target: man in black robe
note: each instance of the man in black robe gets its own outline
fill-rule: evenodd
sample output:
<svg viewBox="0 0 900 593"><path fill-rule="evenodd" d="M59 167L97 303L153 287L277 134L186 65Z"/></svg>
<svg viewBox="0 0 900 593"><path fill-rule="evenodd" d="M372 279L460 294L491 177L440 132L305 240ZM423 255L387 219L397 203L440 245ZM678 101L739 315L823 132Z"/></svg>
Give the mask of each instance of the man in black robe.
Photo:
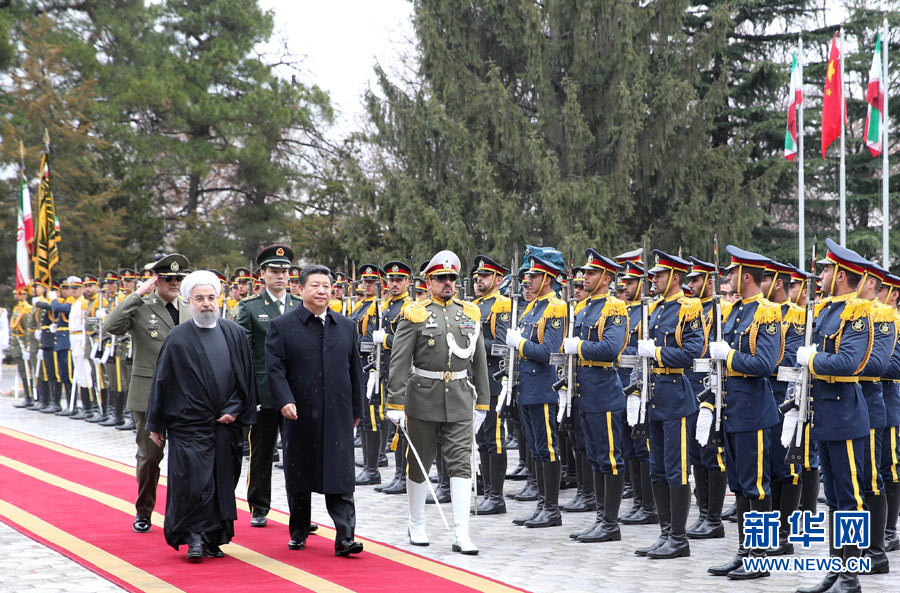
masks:
<svg viewBox="0 0 900 593"><path fill-rule="evenodd" d="M147 425L152 440L160 447L169 439L168 484L164 532L167 543L177 550L181 544L188 544L188 561L199 561L204 554L211 557L225 556L218 546L229 542L234 534L233 523L237 518L234 493L241 470L242 427L253 423L256 417L257 393L250 348L244 332L236 323L219 318L217 299L221 286L217 277L209 271L198 271L188 275L182 283L182 296L189 301L192 321L174 327L162 347L154 375L147 414Z"/></svg>
<svg viewBox="0 0 900 593"><path fill-rule="evenodd" d="M363 414L362 372L353 322L328 308L332 279L330 269L312 264L301 271L299 279L303 305L271 320L266 338L266 365L273 404L284 415L283 445L285 480L290 513L290 549L303 550L309 532L311 492L324 493L327 509L336 527L335 554L341 556L358 553L363 549L362 543L354 541L355 519L354 492L354 428Z"/></svg>

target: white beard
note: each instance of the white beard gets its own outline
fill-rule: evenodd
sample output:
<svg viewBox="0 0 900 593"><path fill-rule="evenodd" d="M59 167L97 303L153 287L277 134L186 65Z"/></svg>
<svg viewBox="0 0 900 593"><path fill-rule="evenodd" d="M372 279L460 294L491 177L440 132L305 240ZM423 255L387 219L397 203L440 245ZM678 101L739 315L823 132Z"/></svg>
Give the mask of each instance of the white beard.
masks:
<svg viewBox="0 0 900 593"><path fill-rule="evenodd" d="M216 327L219 316L219 312L218 308L214 308L211 312L195 312L192 308L191 315L193 320L196 325L201 328L212 328Z"/></svg>

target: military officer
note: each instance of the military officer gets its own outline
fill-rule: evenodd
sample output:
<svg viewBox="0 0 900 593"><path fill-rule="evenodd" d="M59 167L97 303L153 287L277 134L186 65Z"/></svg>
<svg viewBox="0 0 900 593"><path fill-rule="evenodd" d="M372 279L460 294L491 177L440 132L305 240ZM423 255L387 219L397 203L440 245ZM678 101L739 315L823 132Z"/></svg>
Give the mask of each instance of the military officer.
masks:
<svg viewBox="0 0 900 593"><path fill-rule="evenodd" d="M39 344L38 357L38 368L36 377L39 399L38 411L54 413L60 409L59 402L59 395L52 386L55 381L54 354L55 334L50 331L53 322L47 292L47 285L35 280L32 302L35 319L35 337ZM47 307L37 305L45 303Z"/></svg>
<svg viewBox="0 0 900 593"><path fill-rule="evenodd" d="M631 509L621 517L621 522L628 525L641 524L657 524L659 520L653 494L650 477L650 454L649 441L646 437L640 438L632 438L631 430L625 429L622 444L623 456L628 467L633 489L633 504ZM623 353L633 356L637 354L637 343L641 333L641 299L644 268L641 259L641 249L621 254L614 259L622 268L621 279L623 300L626 302L629 320L628 328L629 332ZM626 387L634 383L635 369L619 368L618 373L622 384Z"/></svg>
<svg viewBox="0 0 900 593"><path fill-rule="evenodd" d="M150 518L156 502L156 488L159 477L159 464L163 457L163 450L152 441L146 427L146 413L155 368L160 349L170 330L176 325L190 319L189 306L180 299L180 284L189 266L187 258L179 254L170 254L151 264L146 271L151 274L150 279L141 283L140 287L116 305L103 321L103 330L118 337L130 332L134 354L134 365L128 389L127 407L132 411L136 426L138 496L135 503L136 515L132 529L137 533L149 533L151 526Z"/></svg>
<svg viewBox="0 0 900 593"><path fill-rule="evenodd" d="M364 467L356 477L356 485L373 485L382 483L378 469L380 452L383 448L381 439L382 425L381 389L374 366L375 353L373 349L372 333L376 330L380 313L380 297L378 289L381 278L381 271L374 264L363 264L358 269L357 276L360 280L364 296L355 306L350 317L356 323L363 368L368 371L366 392L367 402L366 412L360 423Z"/></svg>
<svg viewBox="0 0 900 593"><path fill-rule="evenodd" d="M900 454L898 447L898 427L900 427L900 384L900 350L895 346L889 365L884 373L882 382L886 415L886 426L882 443L881 471L886 497L885 552L900 550L900 540L897 533L897 522L900 511L900 468L898 468L898 458ZM894 310L896 327L900 321L900 315L897 311L898 299L900 295L900 277L887 273L880 292L880 300Z"/></svg>
<svg viewBox="0 0 900 593"><path fill-rule="evenodd" d="M500 294L500 284L509 270L486 255L478 255L475 259L475 290L480 296L472 302L480 308L481 329L484 340L487 360L491 400L485 420L476 435L484 483L484 496L477 506L476 513L480 515L503 514L506 510L503 489L507 465L507 452L504 445L506 438L503 420L497 410L503 384L498 378L502 356L491 355L495 344L503 347L507 330L511 322L511 299Z"/></svg>
<svg viewBox="0 0 900 593"><path fill-rule="evenodd" d="M19 377L23 386L24 400L13 405L18 408L32 408L36 403L32 398L31 352L28 347L29 331L34 332L34 322L32 312L32 307L28 302L28 287L24 286L14 289L16 304L12 311L9 321L11 358L15 360Z"/></svg>
<svg viewBox="0 0 900 593"><path fill-rule="evenodd" d="M654 249L657 260L652 270L654 291L662 298L655 303L649 320L650 339L638 341L638 355L652 360L650 395L647 405L651 484L659 516L661 535L651 547L636 550L635 554L658 559L667 559L690 555L690 549L685 532L687 515L690 507L689 462L687 454L687 440L694 432L697 403L685 371L702 352L706 335L702 317L702 305L698 299L685 297L681 287L690 266L690 262ZM640 398L632 393L627 400L628 425L636 426L639 420Z"/></svg>
<svg viewBox="0 0 900 593"><path fill-rule="evenodd" d="M460 259L451 251L441 251L433 257L425 272L431 293L430 301L405 306L393 341L387 398L388 416L396 425L405 424L411 448L415 448L423 464L409 465L407 487L409 506L409 537L412 545L428 545L424 515L427 472L434 458L436 441L440 434L444 457L449 475L454 528L452 551L477 555L478 549L471 541L468 531L472 483L472 456L474 436L484 420L491 400L484 340L480 327L480 309L475 305L455 298L460 271Z"/></svg>
<svg viewBox="0 0 900 593"><path fill-rule="evenodd" d="M557 381L556 368L550 364L550 353L560 353L565 329L566 303L557 297L558 279L563 273L564 263L559 250L548 248L542 251L542 257L530 256L526 276L529 291L534 297L525 309L516 328L509 328L505 342L518 353L517 376L517 401L524 426L526 439L533 458L539 495L535 510L529 516L512 520L516 524L531 527L547 527L563 525L558 503L561 470L560 455L558 447L558 412L563 396L553 387Z"/></svg>
<svg viewBox="0 0 900 593"><path fill-rule="evenodd" d="M418 303L424 301L428 299L428 289L424 278L417 276L414 279L414 285L415 299Z"/></svg>
<svg viewBox="0 0 900 593"><path fill-rule="evenodd" d="M275 407L270 394L265 365L265 340L270 320L301 305L301 300L287 293L287 277L294 255L292 249L286 245L276 244L260 249L256 259L266 286L262 292L244 299L239 304L236 321L244 330L251 345L260 405L256 423L250 428L249 437L250 458L247 485L247 498L251 513L251 527L266 527L271 501L271 485L272 463L282 419L280 408Z"/></svg>
<svg viewBox="0 0 900 593"><path fill-rule="evenodd" d="M389 300L383 304L382 317L382 329L375 329L372 334L373 343L382 346L382 374L380 379L381 385L385 385L389 380L390 357L395 333L404 308L412 302L409 296L409 286L412 275L411 267L401 261L390 261L385 266L383 271L390 296ZM406 459L405 454L406 442L398 427L391 445L395 450L395 474L393 480L383 487L376 486L375 490L388 494L401 494L406 492ZM386 429L382 434L389 434ZM340 298L337 303L342 304Z"/></svg>
<svg viewBox="0 0 900 593"><path fill-rule="evenodd" d="M98 288L96 276L92 275L84 275L82 279L82 288L81 292L71 305L68 313L69 317L70 356L71 360L74 397L70 409L59 414L97 422L102 414L95 400L93 389L93 378L90 368L90 361L85 357L86 343L85 310L87 306L86 294L90 291L92 298L96 298ZM76 413L77 401L80 394L82 402L82 412Z"/></svg>
<svg viewBox="0 0 900 593"><path fill-rule="evenodd" d="M859 547L845 544L840 548L834 548L834 511L839 510L864 511L864 461L865 443L869 436L869 417L859 380L871 354L874 337L870 303L856 297L866 261L855 252L826 239L827 255L817 263L825 267L820 279L824 299L817 304L813 333L814 345L797 348L797 365L808 367L813 380L811 390L812 424L811 437L816 440L826 500L829 510L829 533L830 555L846 560L860 556ZM817 586L798 590L803 593L837 590L843 591L860 590L856 574L829 572ZM785 425L791 420L786 414Z"/></svg>
<svg viewBox="0 0 900 593"><path fill-rule="evenodd" d="M589 248L586 252L587 261L582 267L584 274L584 287L589 297L576 311L574 337L563 339L563 352L577 359L576 382L573 395L578 400L578 417L592 471L584 479L593 481L594 491L603 493L602 512L598 511L596 520L575 538L580 542L620 541L621 537L618 521L624 483L625 466L622 451L625 398L621 381L614 366L624 349L628 328L627 304L610 294L610 286L614 284L620 265Z"/></svg>

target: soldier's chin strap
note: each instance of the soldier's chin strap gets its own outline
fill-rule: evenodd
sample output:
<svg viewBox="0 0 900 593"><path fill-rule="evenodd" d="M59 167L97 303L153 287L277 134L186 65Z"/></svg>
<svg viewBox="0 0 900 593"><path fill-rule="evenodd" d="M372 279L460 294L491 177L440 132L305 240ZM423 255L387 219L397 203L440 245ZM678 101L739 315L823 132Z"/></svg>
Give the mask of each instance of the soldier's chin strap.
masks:
<svg viewBox="0 0 900 593"><path fill-rule="evenodd" d="M834 268L833 270L832 277L829 290L829 295L834 297L834 291L836 280L837 273L839 272L840 268L839 264L834 264Z"/></svg>
<svg viewBox="0 0 900 593"><path fill-rule="evenodd" d="M776 272L773 277L769 289L768 289L765 297L767 300L771 300L771 295L774 289L775 282L777 281L778 277L778 273Z"/></svg>
<svg viewBox="0 0 900 593"><path fill-rule="evenodd" d="M668 275L666 287L663 292L663 299L665 299L668 295L669 290L671 286L672 280L674 274L674 270L673 268L669 268L669 275Z"/></svg>
<svg viewBox="0 0 900 593"><path fill-rule="evenodd" d="M743 266L739 263L737 270L737 283L735 293L739 295L741 294L741 286L743 270Z"/></svg>
<svg viewBox="0 0 900 593"><path fill-rule="evenodd" d="M869 276L868 271L864 271L855 292L857 297L859 297L862 290L865 282Z"/></svg>
<svg viewBox="0 0 900 593"><path fill-rule="evenodd" d="M600 289L603 281L607 274L607 270L603 269L602 272L601 276L597 283L597 284L590 294L589 297L591 297L595 295Z"/></svg>

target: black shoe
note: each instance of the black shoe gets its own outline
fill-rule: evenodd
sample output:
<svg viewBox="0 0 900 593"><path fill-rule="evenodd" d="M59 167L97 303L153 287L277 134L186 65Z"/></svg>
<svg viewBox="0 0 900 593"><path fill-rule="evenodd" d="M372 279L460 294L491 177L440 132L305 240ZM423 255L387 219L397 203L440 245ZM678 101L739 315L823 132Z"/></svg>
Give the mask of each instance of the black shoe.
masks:
<svg viewBox="0 0 900 593"><path fill-rule="evenodd" d="M659 520L658 514L654 511L645 509L643 507L639 507L636 511L619 519L622 524L631 525L658 524Z"/></svg>
<svg viewBox="0 0 900 593"><path fill-rule="evenodd" d="M29 407L31 403L31 401L30 397L26 395L24 400L20 402L15 403L13 406L15 408L24 409Z"/></svg>
<svg viewBox="0 0 900 593"><path fill-rule="evenodd" d="M665 543L655 549L648 552L646 557L654 559L671 559L690 556L690 546L685 533L685 525L691 502L691 494L689 485L671 485L667 486L669 495L671 518L669 533ZM654 482L654 494L661 488ZM655 497L659 500L664 497Z"/></svg>
<svg viewBox="0 0 900 593"><path fill-rule="evenodd" d="M525 527L532 528L538 528L562 526L561 514L558 505L558 501L561 467L561 462L535 462L541 464L542 468L538 473L538 479L544 482L544 504L540 513L532 519L524 523Z"/></svg>
<svg viewBox="0 0 900 593"><path fill-rule="evenodd" d="M360 554L363 550L363 543L349 539L347 540L343 540L335 544L335 556L340 556L345 557L351 554Z"/></svg>
<svg viewBox="0 0 900 593"><path fill-rule="evenodd" d="M318 525L314 523L310 523L308 531L310 533L317 531L318 527Z"/></svg>
<svg viewBox="0 0 900 593"><path fill-rule="evenodd" d="M797 593L824 593L828 591L832 591L832 588L838 580L839 574L840 573L828 572L821 582L811 587L808 587L797 589Z"/></svg>
<svg viewBox="0 0 900 593"><path fill-rule="evenodd" d="M287 547L291 550L303 550L305 547L305 540L298 540L290 539Z"/></svg>
<svg viewBox="0 0 900 593"><path fill-rule="evenodd" d="M539 503L530 515L526 517L516 518L513 519L512 522L517 525L523 525L527 522L532 520L539 516L543 508L541 501Z"/></svg>
<svg viewBox="0 0 900 593"><path fill-rule="evenodd" d="M78 413L76 410L70 409L63 409L55 413L55 415L63 417L70 417L74 416Z"/></svg>
<svg viewBox="0 0 900 593"><path fill-rule="evenodd" d="M355 481L355 485L373 485L381 483L381 477L379 472L374 469L365 469L357 475Z"/></svg>
<svg viewBox="0 0 900 593"><path fill-rule="evenodd" d="M646 557L648 553L649 553L664 545L668 538L668 534L661 534L655 542L648 547L635 549L634 553L639 556Z"/></svg>
<svg viewBox="0 0 900 593"><path fill-rule="evenodd" d="M133 531L137 533L148 533L151 529L151 521L149 517L145 517L137 516L133 523Z"/></svg>
<svg viewBox="0 0 900 593"><path fill-rule="evenodd" d="M781 542L778 547L767 550L767 555L769 556L794 555L794 547L792 543L788 542L786 538L780 538Z"/></svg>
<svg viewBox="0 0 900 593"><path fill-rule="evenodd" d="M204 549L204 556L212 558L221 558L225 556L224 552L221 549L218 545L210 542L206 542Z"/></svg>
<svg viewBox="0 0 900 593"><path fill-rule="evenodd" d="M267 517L263 515L254 515L251 517L250 526L253 527L267 527Z"/></svg>
<svg viewBox="0 0 900 593"><path fill-rule="evenodd" d="M896 529L886 529L885 534L885 551L887 552L900 550L900 538Z"/></svg>
<svg viewBox="0 0 900 593"><path fill-rule="evenodd" d="M132 417L129 416L125 418L124 423L120 425L115 427L117 431L118 430L123 431L130 430L134 430L136 427ZM246 455L249 456L249 450Z"/></svg>
<svg viewBox="0 0 900 593"><path fill-rule="evenodd" d="M449 487L439 484L434 489L436 494L438 498L438 503L447 503L451 501L451 499ZM429 492L426 498L426 504L435 504L434 499Z"/></svg>
<svg viewBox="0 0 900 593"><path fill-rule="evenodd" d="M749 571L745 570L742 562L741 566L727 573L727 578L734 580L753 580L770 576L770 571ZM766 550L753 550L751 555L761 559L766 557Z"/></svg>
<svg viewBox="0 0 900 593"><path fill-rule="evenodd" d="M405 476L402 476L396 480L392 483L382 489L382 493L387 494L403 494L407 492L406 480Z"/></svg>
<svg viewBox="0 0 900 593"><path fill-rule="evenodd" d="M372 489L377 492L382 492L386 488L394 485L399 478L399 476L395 473L394 477L389 483L385 484L377 485Z"/></svg>
<svg viewBox="0 0 900 593"><path fill-rule="evenodd" d="M387 467L389 466L389 462L387 457L386 454L382 451L379 456L378 461L378 467Z"/></svg>
<svg viewBox="0 0 900 593"><path fill-rule="evenodd" d="M538 499L538 489L535 483L530 481L519 491L511 496L512 499L520 501L534 501Z"/></svg>
<svg viewBox="0 0 900 593"><path fill-rule="evenodd" d="M524 480L528 477L529 473L527 466L522 459L513 471L509 473L505 476L507 480L511 480L516 481Z"/></svg>
<svg viewBox="0 0 900 593"><path fill-rule="evenodd" d="M198 542L199 543L193 543L188 545L186 557L188 561L196 563L201 561L204 555L203 548L203 544Z"/></svg>
<svg viewBox="0 0 900 593"><path fill-rule="evenodd" d="M727 520L733 522L737 522L737 510L736 503L733 503L731 507L722 513L721 518L723 520Z"/></svg>
<svg viewBox="0 0 900 593"><path fill-rule="evenodd" d="M504 499L500 496L490 494L480 500L477 506L477 515L482 515L505 514L507 511L506 505Z"/></svg>
<svg viewBox="0 0 900 593"><path fill-rule="evenodd" d="M748 551L742 548L725 564L708 567L707 572L715 576L726 576L731 572L743 566L743 558L747 557Z"/></svg>

